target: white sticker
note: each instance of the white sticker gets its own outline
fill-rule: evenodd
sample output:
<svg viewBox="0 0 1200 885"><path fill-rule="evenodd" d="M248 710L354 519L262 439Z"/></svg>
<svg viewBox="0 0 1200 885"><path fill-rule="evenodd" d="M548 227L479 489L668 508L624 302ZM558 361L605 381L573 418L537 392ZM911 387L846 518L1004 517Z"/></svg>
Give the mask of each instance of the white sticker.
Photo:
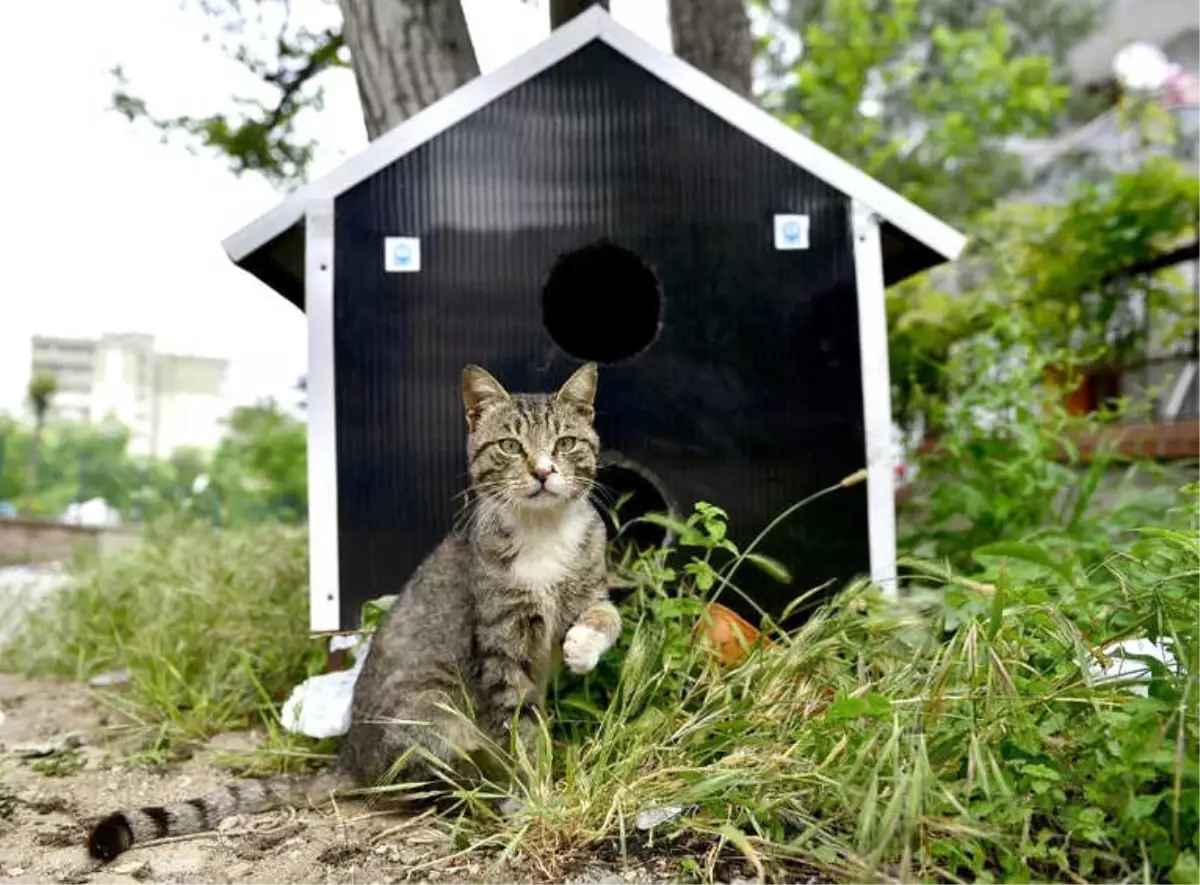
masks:
<svg viewBox="0 0 1200 885"><path fill-rule="evenodd" d="M797 214L779 214L774 216L774 241L776 250L801 250L809 248L809 235L810 221L809 216Z"/></svg>
<svg viewBox="0 0 1200 885"><path fill-rule="evenodd" d="M386 237L384 243L384 262L386 271L395 273L412 272L419 272L421 264L420 239L415 237Z"/></svg>

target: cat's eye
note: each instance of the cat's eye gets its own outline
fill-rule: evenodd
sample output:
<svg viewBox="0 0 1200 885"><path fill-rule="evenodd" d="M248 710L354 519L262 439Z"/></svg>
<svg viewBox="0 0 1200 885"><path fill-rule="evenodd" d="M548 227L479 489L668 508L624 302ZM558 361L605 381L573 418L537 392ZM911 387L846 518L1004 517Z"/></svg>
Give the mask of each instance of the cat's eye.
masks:
<svg viewBox="0 0 1200 885"><path fill-rule="evenodd" d="M519 455L522 451L522 447L519 441L513 438L507 438L500 441L498 445L502 452L509 455Z"/></svg>
<svg viewBox="0 0 1200 885"><path fill-rule="evenodd" d="M575 437L565 436L559 438L555 444L555 453L560 454L570 452L576 447L577 441Z"/></svg>

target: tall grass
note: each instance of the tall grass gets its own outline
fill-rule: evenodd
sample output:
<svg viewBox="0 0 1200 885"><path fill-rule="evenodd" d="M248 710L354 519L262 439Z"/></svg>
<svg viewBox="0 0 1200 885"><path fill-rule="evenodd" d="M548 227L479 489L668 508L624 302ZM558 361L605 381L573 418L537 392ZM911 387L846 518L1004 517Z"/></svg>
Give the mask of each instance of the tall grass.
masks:
<svg viewBox="0 0 1200 885"><path fill-rule="evenodd" d="M450 824L477 846L504 846L503 856L519 851L554 879L598 849L631 856L649 844L683 855L680 869L710 880L730 857L739 858L760 877L783 882L816 872L842 881L1195 881L1200 789L1197 722L1198 542L1194 486L1170 528L1156 527L1094 569L1018 544L980 557L988 563L966 577L935 563L916 561L904 602L887 602L864 583L847 588L792 635L777 633L736 668L721 667L711 650L687 640L703 616L695 583L652 560L642 573L653 586L637 597L612 680L565 677L555 696L560 739L544 736L541 760L513 763L528 782L516 817L496 819L481 800L504 788L456 791L469 813ZM1141 683L1099 680L1091 663L1118 639L1166 639L1180 664L1175 670L1149 659L1150 679ZM639 816L657 810L662 822L645 833L637 827Z"/></svg>
<svg viewBox="0 0 1200 885"><path fill-rule="evenodd" d="M128 681L106 696L126 714L130 723L144 727L152 748L250 725L323 663L320 644L309 638L306 542L303 532L280 528L223 531L199 524L148 534L145 544L102 558L75 563L68 585L45 596L23 616L25 622L0 653L0 666L34 675L86 680L100 673L127 670Z"/></svg>
<svg viewBox="0 0 1200 885"><path fill-rule="evenodd" d="M661 550L642 555L628 571L638 586L626 606L626 629L617 649L588 677L559 674L539 755L512 763L525 778L521 812L500 818L486 799L503 795L509 786L454 786L459 810L438 818L462 851L525 857L552 880L599 852L627 858L649 850L676 858L680 874L708 880L728 875L731 859L760 878L783 882L814 875L842 881L1196 881L1200 794L1197 673L1200 560L1195 485L1177 508L1097 563L1093 551L1029 540L984 545L955 570L944 562L911 559L901 602L889 602L861 582L843 590L791 635L769 629L772 645L755 647L740 665L727 668L695 635L712 592L734 593L731 564L746 559L730 541L721 510L704 504L675 536L695 554L685 568L671 569ZM307 637L304 536L280 530L221 532L196 527L75 570L73 586L46 597L2 657L7 667L77 679L127 667L132 680L109 694L157 746L272 717L272 706L320 664L320 646ZM1091 662L1130 637L1169 642L1178 668L1147 659L1149 679L1135 684L1097 680Z"/></svg>

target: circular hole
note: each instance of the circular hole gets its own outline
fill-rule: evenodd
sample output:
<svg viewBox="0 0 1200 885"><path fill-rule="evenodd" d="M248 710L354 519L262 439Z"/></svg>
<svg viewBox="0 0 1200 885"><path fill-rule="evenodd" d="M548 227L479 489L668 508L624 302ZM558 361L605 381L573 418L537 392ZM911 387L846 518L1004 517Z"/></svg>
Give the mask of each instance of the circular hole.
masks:
<svg viewBox="0 0 1200 885"><path fill-rule="evenodd" d="M600 241L561 255L554 264L543 290L543 324L555 343L570 355L580 360L613 363L631 358L653 344L661 324L662 300L661 286L653 270L632 251L606 241Z"/></svg>
<svg viewBox="0 0 1200 885"><path fill-rule="evenodd" d="M596 504L604 519L610 540L620 537L620 541L639 551L663 545L668 539L667 530L651 523L629 523L633 520L649 513L669 513L672 509L661 486L649 472L632 462L622 460L599 467L596 478Z"/></svg>

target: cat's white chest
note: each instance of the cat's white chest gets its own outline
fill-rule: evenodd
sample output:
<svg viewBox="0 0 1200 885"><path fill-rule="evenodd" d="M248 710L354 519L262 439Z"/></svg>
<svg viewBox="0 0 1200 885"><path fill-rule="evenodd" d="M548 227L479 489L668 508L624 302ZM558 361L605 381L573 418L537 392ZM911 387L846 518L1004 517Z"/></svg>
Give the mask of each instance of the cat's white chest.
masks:
<svg viewBox="0 0 1200 885"><path fill-rule="evenodd" d="M588 527L588 513L574 506L562 519L550 523L521 526L514 536L517 551L509 567L511 581L514 585L536 592L546 591L566 577L577 561L581 545Z"/></svg>

